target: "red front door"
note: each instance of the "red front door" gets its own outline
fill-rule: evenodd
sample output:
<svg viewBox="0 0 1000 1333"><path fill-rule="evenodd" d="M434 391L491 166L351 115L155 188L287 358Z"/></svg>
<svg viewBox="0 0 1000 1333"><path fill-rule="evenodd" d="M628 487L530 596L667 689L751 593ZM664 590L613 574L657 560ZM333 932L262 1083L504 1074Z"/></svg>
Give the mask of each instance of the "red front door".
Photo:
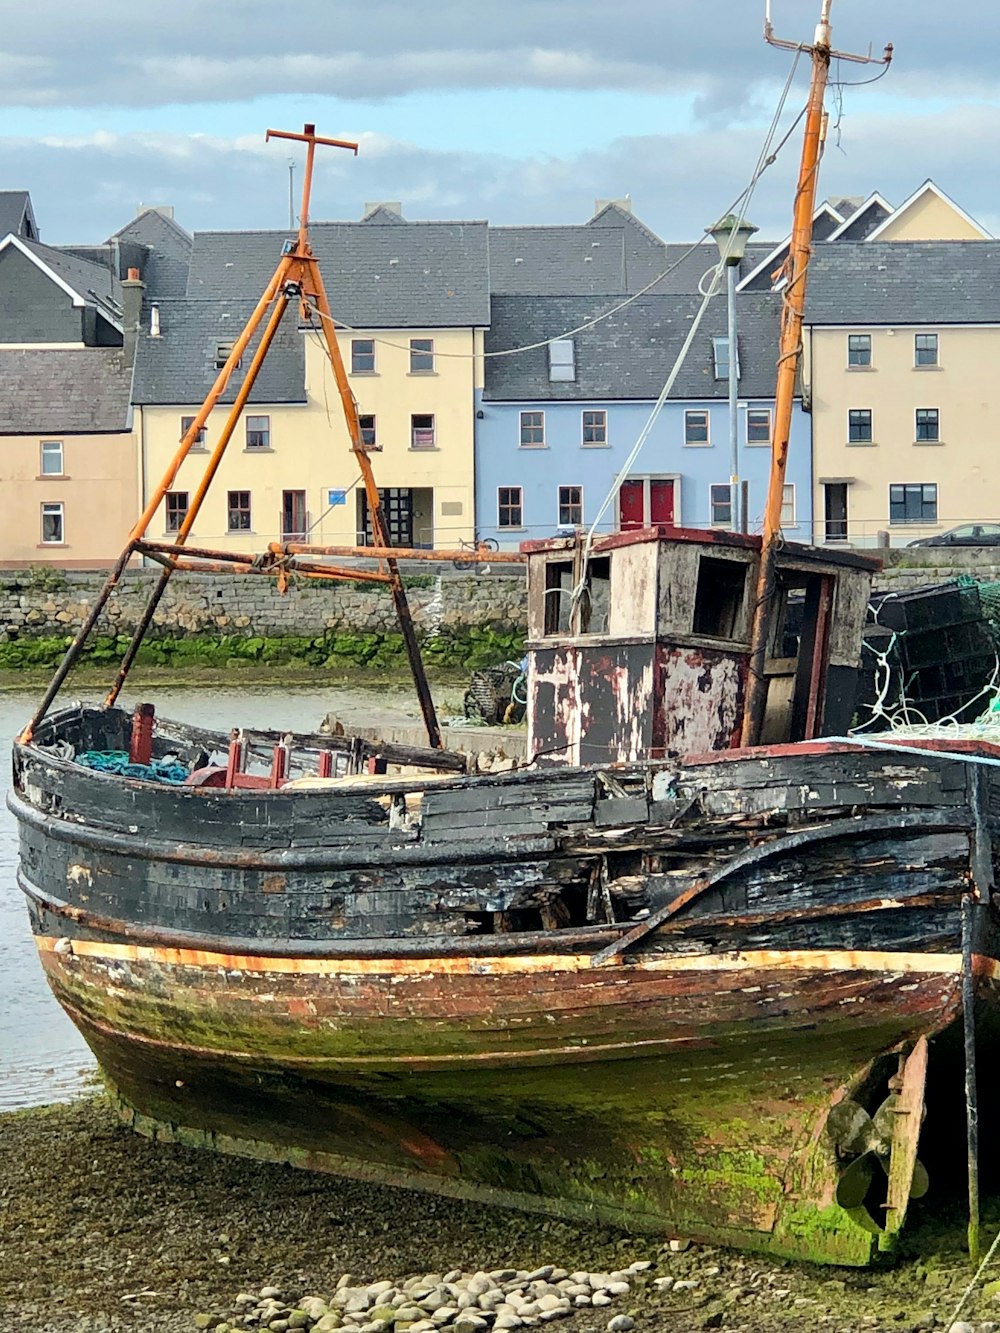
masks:
<svg viewBox="0 0 1000 1333"><path fill-rule="evenodd" d="M650 480L650 522L655 525L660 524L672 526L674 522L674 484L672 480Z"/></svg>
<svg viewBox="0 0 1000 1333"><path fill-rule="evenodd" d="M644 482L640 480L625 480L621 485L619 493L619 527L622 532L639 529L645 526L644 499Z"/></svg>

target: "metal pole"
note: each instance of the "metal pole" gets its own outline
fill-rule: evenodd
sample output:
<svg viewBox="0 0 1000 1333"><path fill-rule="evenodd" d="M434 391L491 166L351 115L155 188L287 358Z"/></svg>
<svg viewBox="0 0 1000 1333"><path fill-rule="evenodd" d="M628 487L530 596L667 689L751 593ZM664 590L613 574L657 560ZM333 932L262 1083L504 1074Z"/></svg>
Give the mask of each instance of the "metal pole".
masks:
<svg viewBox="0 0 1000 1333"><path fill-rule="evenodd" d="M738 393L738 369L736 315L736 281L739 264L730 260L727 264L727 330L729 355L728 370L728 389L730 453L731 529L735 532L741 531L737 401Z"/></svg>
<svg viewBox="0 0 1000 1333"><path fill-rule="evenodd" d="M973 1264L979 1263L980 1255L980 1219L978 1153L978 1104L976 1066L974 943L976 908L972 894L962 896L961 909L962 939L962 988L963 1032L965 1060L965 1092L967 1135L968 1193L968 1251Z"/></svg>
<svg viewBox="0 0 1000 1333"><path fill-rule="evenodd" d="M288 211L289 223L289 228L293 230L295 225L294 208L294 170L295 164L294 159L289 159L288 165L289 181Z"/></svg>

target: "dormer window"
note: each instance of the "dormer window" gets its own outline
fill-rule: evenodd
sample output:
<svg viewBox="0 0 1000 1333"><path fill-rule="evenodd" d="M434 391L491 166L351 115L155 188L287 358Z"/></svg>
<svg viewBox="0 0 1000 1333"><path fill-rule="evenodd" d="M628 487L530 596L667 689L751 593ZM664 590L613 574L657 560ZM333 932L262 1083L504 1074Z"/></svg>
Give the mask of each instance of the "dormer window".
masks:
<svg viewBox="0 0 1000 1333"><path fill-rule="evenodd" d="M719 380L729 380L729 337L713 337L712 341L714 365L714 379ZM737 343L736 375L739 379L740 371L738 353L738 341Z"/></svg>
<svg viewBox="0 0 1000 1333"><path fill-rule="evenodd" d="M549 378L551 382L570 382L575 381L575 347L573 339L557 339L549 343Z"/></svg>
<svg viewBox="0 0 1000 1333"><path fill-rule="evenodd" d="M231 341L217 344L215 359L215 367L218 371L224 368L234 348L235 343ZM235 364L234 369L239 368L242 357Z"/></svg>

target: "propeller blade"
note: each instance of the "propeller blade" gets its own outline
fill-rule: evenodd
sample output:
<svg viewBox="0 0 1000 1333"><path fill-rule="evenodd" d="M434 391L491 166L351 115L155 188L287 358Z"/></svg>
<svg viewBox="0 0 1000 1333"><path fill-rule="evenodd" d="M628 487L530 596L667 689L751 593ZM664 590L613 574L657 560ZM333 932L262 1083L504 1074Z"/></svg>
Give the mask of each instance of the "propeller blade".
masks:
<svg viewBox="0 0 1000 1333"><path fill-rule="evenodd" d="M913 1178L910 1193L911 1199L918 1199L926 1195L930 1187L930 1180L926 1169L918 1158L914 1165Z"/></svg>
<svg viewBox="0 0 1000 1333"><path fill-rule="evenodd" d="M858 1103L846 1098L832 1107L828 1115L827 1128L839 1153L844 1156L854 1156L868 1151L872 1125L872 1121L867 1111Z"/></svg>
<svg viewBox="0 0 1000 1333"><path fill-rule="evenodd" d="M841 1208L848 1209L860 1207L863 1203L873 1179L875 1154L867 1153L853 1160L841 1174L836 1191L836 1202Z"/></svg>
<svg viewBox="0 0 1000 1333"><path fill-rule="evenodd" d="M888 1157L892 1144L897 1110L899 1099L897 1094L892 1093L881 1104L872 1118L873 1138L869 1145L870 1149Z"/></svg>

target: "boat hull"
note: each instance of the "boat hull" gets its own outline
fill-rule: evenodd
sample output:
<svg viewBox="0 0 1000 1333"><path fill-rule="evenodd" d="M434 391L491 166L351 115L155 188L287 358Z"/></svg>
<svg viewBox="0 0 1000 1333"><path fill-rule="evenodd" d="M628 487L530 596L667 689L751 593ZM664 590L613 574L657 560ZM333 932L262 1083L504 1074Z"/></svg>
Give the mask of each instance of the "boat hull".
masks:
<svg viewBox="0 0 1000 1333"><path fill-rule="evenodd" d="M831 1109L845 1100L871 1114L891 1094L922 1110L928 1049L960 1025L963 981L974 976L985 1012L995 1008L996 931L987 891L990 788L950 756L908 759L823 746L632 771L607 780L587 769L491 780L456 779L423 794L419 823L388 778L389 798L328 791L246 793L150 790L150 784L95 774L36 750L20 750L12 807L21 824L20 880L51 989L90 1043L127 1119L142 1133L440 1193L752 1248L792 1258L860 1265L892 1252L905 1218L922 1115L900 1116L866 1197L846 1201L841 1189L852 1150L832 1129Z"/></svg>

